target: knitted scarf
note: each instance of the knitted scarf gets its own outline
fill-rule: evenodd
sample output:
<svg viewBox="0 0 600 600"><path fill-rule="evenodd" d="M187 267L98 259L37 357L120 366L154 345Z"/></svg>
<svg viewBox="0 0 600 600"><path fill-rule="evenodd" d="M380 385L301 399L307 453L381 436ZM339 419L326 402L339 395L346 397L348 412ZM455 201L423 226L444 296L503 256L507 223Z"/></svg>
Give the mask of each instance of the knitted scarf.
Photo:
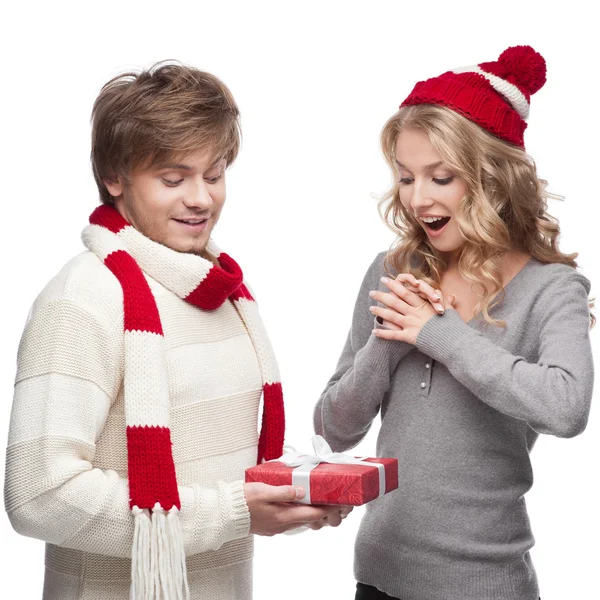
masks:
<svg viewBox="0 0 600 600"><path fill-rule="evenodd" d="M131 600L158 600L161 596L170 600L189 598L182 533L179 517L180 502L172 453L169 425L169 402L163 331L157 306L144 274L150 276L179 297L202 310L212 311L228 300L233 303L245 324L257 355L263 382L263 415L256 462L278 458L283 453L284 423L283 397L277 365L254 299L243 282L243 274L237 263L210 241L205 251L219 264L197 255L177 252L146 237L132 226L112 207L103 204L93 212L82 236L85 246L99 257L120 282L123 292L124 326L124 389L130 505L135 524L132 557Z"/></svg>

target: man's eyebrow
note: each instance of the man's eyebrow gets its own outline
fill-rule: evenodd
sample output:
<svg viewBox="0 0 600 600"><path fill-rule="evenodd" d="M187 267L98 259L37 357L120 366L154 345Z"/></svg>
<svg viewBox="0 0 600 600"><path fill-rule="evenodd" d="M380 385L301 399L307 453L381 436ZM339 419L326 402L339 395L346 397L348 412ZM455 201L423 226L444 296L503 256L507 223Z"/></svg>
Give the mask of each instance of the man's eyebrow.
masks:
<svg viewBox="0 0 600 600"><path fill-rule="evenodd" d="M163 165L159 165L159 169L167 169L184 170L191 171L192 169L189 165L181 164L165 164Z"/></svg>
<svg viewBox="0 0 600 600"><path fill-rule="evenodd" d="M159 170L165 169L182 170L190 171L193 170L191 166L181 163L170 163L166 164L160 165L158 167ZM220 157L211 164L207 170L209 170L216 167L225 157Z"/></svg>
<svg viewBox="0 0 600 600"><path fill-rule="evenodd" d="M424 168L424 170L432 170L444 164L443 163L442 161L438 161L438 162L427 165ZM405 166L396 159L395 160L395 161L400 168L403 168L408 170Z"/></svg>

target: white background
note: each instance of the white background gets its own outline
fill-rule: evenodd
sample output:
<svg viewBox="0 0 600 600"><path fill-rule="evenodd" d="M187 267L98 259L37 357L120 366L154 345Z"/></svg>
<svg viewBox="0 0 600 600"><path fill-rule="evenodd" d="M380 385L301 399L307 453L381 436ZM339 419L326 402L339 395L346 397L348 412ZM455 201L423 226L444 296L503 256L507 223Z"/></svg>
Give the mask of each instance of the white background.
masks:
<svg viewBox="0 0 600 600"><path fill-rule="evenodd" d="M228 202L214 238L241 263L258 299L280 363L287 403L288 443L309 451L313 408L335 365L345 339L358 286L375 253L389 247L393 236L379 220L374 197L389 185L389 175L378 148L379 130L417 81L455 67L493 60L509 45L530 44L547 58L549 82L533 99L526 145L551 189L566 196L566 203L550 201L550 212L561 219L561 250L580 252L581 271L592 280L592 295L597 295L600 272L597 259L598 196L597 31L582 1L550 7L541 3L389 2L356 3L350 2L189 2L185 3L111 2L93 3L27 3L3 11L1 84L2 154L2 308L0 429L4 445L9 421L17 346L29 307L40 290L71 256L83 250L78 236L98 198L89 164L89 118L92 104L102 85L115 74L171 57L212 72L227 83L241 107L244 139L241 156L228 174ZM542 436L533 452L535 485L526 498L537 543L532 553L544 600L600 599L597 574L599 529L597 476L600 451L600 414L594 405L586 433L569 441ZM337 529L256 540L255 595L257 599L353 598L352 544L362 512L359 508ZM43 542L18 537L1 514L1 598L41 598L43 572ZM357 451L373 455L377 424ZM591 333L598 359L598 328Z"/></svg>

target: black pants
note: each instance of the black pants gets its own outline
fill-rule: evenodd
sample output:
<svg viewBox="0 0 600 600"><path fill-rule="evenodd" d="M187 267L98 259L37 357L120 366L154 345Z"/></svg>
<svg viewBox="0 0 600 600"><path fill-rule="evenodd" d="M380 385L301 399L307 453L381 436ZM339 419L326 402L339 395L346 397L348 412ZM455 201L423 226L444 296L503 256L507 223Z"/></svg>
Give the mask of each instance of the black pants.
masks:
<svg viewBox="0 0 600 600"><path fill-rule="evenodd" d="M359 582L357 585L357 589L356 593L355 600L400 600L400 599L392 597L380 591L376 588L368 585L363 584Z"/></svg>
<svg viewBox="0 0 600 600"><path fill-rule="evenodd" d="M377 588L367 585L358 582L355 600L400 600L400 599L392 597L378 590Z"/></svg>

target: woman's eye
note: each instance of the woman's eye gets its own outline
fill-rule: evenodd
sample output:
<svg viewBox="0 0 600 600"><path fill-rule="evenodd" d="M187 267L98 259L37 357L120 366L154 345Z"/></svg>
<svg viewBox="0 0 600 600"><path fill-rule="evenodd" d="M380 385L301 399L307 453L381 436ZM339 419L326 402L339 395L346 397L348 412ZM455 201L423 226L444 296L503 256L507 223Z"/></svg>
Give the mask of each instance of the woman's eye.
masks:
<svg viewBox="0 0 600 600"><path fill-rule="evenodd" d="M443 178L434 178L433 180L436 184L441 185L446 185L452 182L454 178L453 176L449 176L451 177Z"/></svg>
<svg viewBox="0 0 600 600"><path fill-rule="evenodd" d="M399 180L399 183L404 184L409 184L413 182L413 180L412 178L404 177Z"/></svg>
<svg viewBox="0 0 600 600"><path fill-rule="evenodd" d="M164 178L162 180L164 184L170 187L174 187L178 185L183 182L183 179L178 180L174 181Z"/></svg>

